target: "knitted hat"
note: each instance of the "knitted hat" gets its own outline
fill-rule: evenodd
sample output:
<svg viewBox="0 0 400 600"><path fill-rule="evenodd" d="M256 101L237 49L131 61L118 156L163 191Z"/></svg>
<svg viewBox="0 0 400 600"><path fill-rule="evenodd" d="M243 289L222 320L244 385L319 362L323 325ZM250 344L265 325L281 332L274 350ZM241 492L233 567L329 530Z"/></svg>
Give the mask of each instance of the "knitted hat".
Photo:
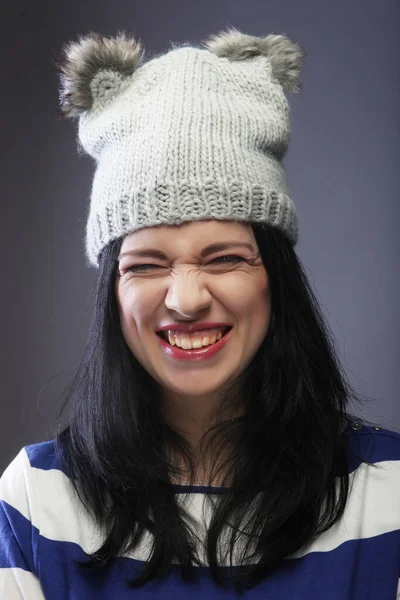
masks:
<svg viewBox="0 0 400 600"><path fill-rule="evenodd" d="M301 92L299 76L305 55L300 46L283 35L251 36L231 28L203 42L201 48L185 45L173 46L168 52L145 61L140 40L119 33L115 38L107 38L92 33L66 45L59 63L61 83L60 91L61 111L64 116L79 119L79 142L84 151L94 158L97 165L93 182L86 234L86 253L90 264L97 267L100 253L110 241L144 227L160 225L176 225L187 221L210 219L267 222L283 231L294 247L298 239L298 225L295 207L290 197L282 163L289 141L289 108L284 91Z"/></svg>

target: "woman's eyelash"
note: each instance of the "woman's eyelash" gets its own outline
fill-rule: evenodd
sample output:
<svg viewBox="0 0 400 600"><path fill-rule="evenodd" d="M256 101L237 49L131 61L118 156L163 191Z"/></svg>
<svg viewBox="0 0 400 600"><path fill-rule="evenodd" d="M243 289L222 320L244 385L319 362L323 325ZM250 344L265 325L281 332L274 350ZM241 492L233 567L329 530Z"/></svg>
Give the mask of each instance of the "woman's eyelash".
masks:
<svg viewBox="0 0 400 600"><path fill-rule="evenodd" d="M214 262L219 260L228 259L234 259L234 262L242 261L246 260L244 258L234 255L229 255L225 256L219 257L210 262ZM233 261L229 261L227 262L231 262Z"/></svg>
<svg viewBox="0 0 400 600"><path fill-rule="evenodd" d="M163 268L159 265L145 264L141 265L136 265L126 268L128 269L125 270L130 271L149 270L149 268ZM234 262L245 261L245 259L241 257L234 255L228 255L226 256L219 257L211 261L211 263L218 262L216 261L221 261L226 262L222 259L232 259L227 261L230 262Z"/></svg>

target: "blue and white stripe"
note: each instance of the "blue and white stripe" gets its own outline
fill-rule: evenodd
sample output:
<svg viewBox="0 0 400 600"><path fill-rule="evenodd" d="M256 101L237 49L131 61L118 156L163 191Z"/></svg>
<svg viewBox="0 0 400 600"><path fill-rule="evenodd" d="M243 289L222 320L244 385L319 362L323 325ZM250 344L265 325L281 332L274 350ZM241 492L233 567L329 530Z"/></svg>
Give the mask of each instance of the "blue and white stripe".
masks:
<svg viewBox="0 0 400 600"><path fill-rule="evenodd" d="M68 477L58 464L53 440L24 447L7 468L0 479L0 600L100 600L112 598L133 600L151 595L162 598L185 598L190 594L191 600L233 598L234 591L225 592L216 588L207 567L198 568L199 578L197 585L187 590L180 577L177 563L167 580L161 583L151 582L141 589L131 590L125 587L125 580L133 576L148 558L151 548L151 537L148 533L134 552L120 557L108 571L103 573L82 571L70 559L82 559L101 545L104 537L78 499ZM360 452L365 447L364 457L381 468L375 469L367 465L350 462L350 495L343 517L314 543L291 556L273 576L246 593L246 598L280 600L391 600L400 599L400 434L386 429L378 431L371 427L364 427L357 431L349 428L345 434L360 445L354 447ZM189 487L176 485L177 498L196 519L196 535L203 540L212 511L201 486ZM222 488L211 488L213 496L227 492ZM198 549L199 556L207 564L201 542Z"/></svg>

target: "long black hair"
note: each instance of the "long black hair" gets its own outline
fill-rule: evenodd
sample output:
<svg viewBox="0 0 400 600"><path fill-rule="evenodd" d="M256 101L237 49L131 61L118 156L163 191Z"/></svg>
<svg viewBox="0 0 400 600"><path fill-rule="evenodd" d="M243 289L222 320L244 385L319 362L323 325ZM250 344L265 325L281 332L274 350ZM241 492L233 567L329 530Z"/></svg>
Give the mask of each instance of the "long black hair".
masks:
<svg viewBox="0 0 400 600"><path fill-rule="evenodd" d="M126 582L131 587L139 587L151 579L163 580L178 560L184 580L194 581L196 566L209 566L215 582L223 586L226 571L217 559L219 539L228 523L231 528L229 548L230 568L237 593L253 587L281 564L284 559L310 543L339 520L345 509L349 491L348 452L345 431L347 419L355 420L347 409L351 400L361 408L361 397L352 389L340 364L333 339L303 267L293 247L280 230L267 224L253 223L252 227L269 279L271 291L271 317L268 332L256 355L230 391L240 389L246 403L246 414L240 419L217 422L204 437L208 449L215 448L211 479L217 471L225 472L222 485L226 492L213 499L214 507L205 542L207 562L202 562L196 553L195 538L183 508L178 505L171 476L183 473L176 465L182 460L193 483L194 467L192 452L187 441L165 423L161 416L160 393L157 384L130 352L122 334L115 289L121 238L110 243L101 254L94 310L86 347L79 367L64 399L58 417L69 407L70 414L66 425L59 426L55 438L59 459L63 460L77 494L105 534L104 544L84 561L77 561L81 567L107 568L117 556L134 549L146 531L151 533L154 540L150 557L140 574ZM239 563L232 569L232 556L238 540L245 544ZM225 448L230 448L226 461L216 463ZM221 400L221 410L231 399L228 391ZM356 454L360 462L371 463ZM357 417L359 424L368 422Z"/></svg>

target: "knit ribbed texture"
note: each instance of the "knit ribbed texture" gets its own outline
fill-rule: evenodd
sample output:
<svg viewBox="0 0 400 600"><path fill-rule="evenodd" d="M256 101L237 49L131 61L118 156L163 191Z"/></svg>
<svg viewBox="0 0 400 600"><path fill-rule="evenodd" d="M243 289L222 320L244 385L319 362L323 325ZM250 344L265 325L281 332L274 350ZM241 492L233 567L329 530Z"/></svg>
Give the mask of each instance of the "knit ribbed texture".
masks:
<svg viewBox="0 0 400 600"><path fill-rule="evenodd" d="M90 83L94 100L92 108L81 115L79 121L79 140L84 150L96 159L97 167L93 182L86 234L86 252L90 264L97 267L101 250L112 240L144 227L160 225L176 225L189 221L209 219L267 222L281 229L295 246L298 239L298 225L295 207L290 197L282 162L289 144L289 106L282 86L274 76L268 56L255 56L249 60L233 60L218 56L207 49L184 46L176 48L143 64L129 77L123 77L117 72L102 70Z"/></svg>

